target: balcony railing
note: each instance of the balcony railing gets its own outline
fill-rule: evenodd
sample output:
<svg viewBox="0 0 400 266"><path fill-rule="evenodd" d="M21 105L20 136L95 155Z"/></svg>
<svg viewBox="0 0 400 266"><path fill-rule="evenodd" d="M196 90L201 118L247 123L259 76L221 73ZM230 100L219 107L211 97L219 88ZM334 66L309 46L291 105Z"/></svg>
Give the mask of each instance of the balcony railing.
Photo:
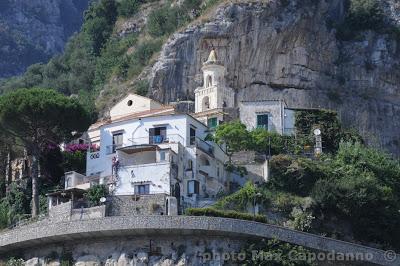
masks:
<svg viewBox="0 0 400 266"><path fill-rule="evenodd" d="M180 143L184 145L185 144L185 140L181 135L177 134L169 134L165 135L156 135L152 136L140 137L129 139L131 141L131 145L151 144L155 144L174 143Z"/></svg>
<svg viewBox="0 0 400 266"><path fill-rule="evenodd" d="M205 141L200 139L201 138L196 138L196 147L198 148L204 152L212 156L214 156L214 147L210 144Z"/></svg>

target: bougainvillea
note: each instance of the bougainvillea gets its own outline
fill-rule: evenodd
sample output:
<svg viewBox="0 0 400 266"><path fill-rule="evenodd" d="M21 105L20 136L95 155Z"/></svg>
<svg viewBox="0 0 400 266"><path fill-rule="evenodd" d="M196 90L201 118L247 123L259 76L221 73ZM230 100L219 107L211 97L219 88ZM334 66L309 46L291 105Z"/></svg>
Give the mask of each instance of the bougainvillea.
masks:
<svg viewBox="0 0 400 266"><path fill-rule="evenodd" d="M97 145L93 144L69 144L65 146L65 151L70 153L74 153L78 151L85 152L89 150L93 152L94 151L98 151L99 149L99 147Z"/></svg>

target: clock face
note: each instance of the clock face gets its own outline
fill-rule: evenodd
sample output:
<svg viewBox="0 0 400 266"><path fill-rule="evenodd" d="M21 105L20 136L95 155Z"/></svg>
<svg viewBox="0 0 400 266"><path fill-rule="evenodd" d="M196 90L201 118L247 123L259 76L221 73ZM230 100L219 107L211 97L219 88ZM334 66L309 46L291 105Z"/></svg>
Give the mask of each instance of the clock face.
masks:
<svg viewBox="0 0 400 266"><path fill-rule="evenodd" d="M315 129L313 133L315 133L313 134L318 136L321 135L321 130L319 129Z"/></svg>

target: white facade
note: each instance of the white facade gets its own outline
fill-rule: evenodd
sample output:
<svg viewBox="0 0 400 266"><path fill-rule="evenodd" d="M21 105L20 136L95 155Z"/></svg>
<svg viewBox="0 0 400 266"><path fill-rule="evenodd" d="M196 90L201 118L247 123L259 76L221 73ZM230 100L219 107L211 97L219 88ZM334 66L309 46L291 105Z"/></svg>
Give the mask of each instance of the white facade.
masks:
<svg viewBox="0 0 400 266"><path fill-rule="evenodd" d="M201 198L214 198L219 191L224 190L225 182L225 171L223 165L226 159L225 153L216 145L210 142L201 141L206 137L208 128L203 124L189 115L183 114L169 114L144 117L138 117L111 123L100 126L100 151L87 154L87 176L98 177L100 183L109 184L112 189L114 195L156 194L161 193L181 198L181 203L192 205ZM115 144L117 138L120 143Z"/></svg>
<svg viewBox="0 0 400 266"><path fill-rule="evenodd" d="M125 115L128 113L136 113L151 110L163 108L162 104L149 98L134 94L130 94L127 96L115 105L110 109L110 116L111 120L113 120Z"/></svg>
<svg viewBox="0 0 400 266"><path fill-rule="evenodd" d="M241 122L246 125L247 129L250 130L261 127L266 129L269 131L278 133L282 135L291 135L294 131L294 120L295 111L291 109L287 109L284 101L280 100L266 100L264 101L246 101L240 102L239 109Z"/></svg>

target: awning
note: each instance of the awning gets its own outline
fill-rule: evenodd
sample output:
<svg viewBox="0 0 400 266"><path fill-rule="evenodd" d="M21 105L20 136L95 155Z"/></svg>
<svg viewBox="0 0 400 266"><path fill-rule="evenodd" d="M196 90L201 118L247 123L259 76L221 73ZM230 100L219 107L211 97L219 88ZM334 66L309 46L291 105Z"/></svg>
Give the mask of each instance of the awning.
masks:
<svg viewBox="0 0 400 266"><path fill-rule="evenodd" d="M60 196L66 198L70 198L72 194L75 195L82 195L87 192L86 191L82 189L74 188L70 188L72 189L64 190L59 190L46 194L46 196Z"/></svg>
<svg viewBox="0 0 400 266"><path fill-rule="evenodd" d="M156 145L146 144L143 144L139 145L134 145L118 148L117 151L121 151L127 154L132 154L141 152L146 151L155 151L159 149L160 148Z"/></svg>

